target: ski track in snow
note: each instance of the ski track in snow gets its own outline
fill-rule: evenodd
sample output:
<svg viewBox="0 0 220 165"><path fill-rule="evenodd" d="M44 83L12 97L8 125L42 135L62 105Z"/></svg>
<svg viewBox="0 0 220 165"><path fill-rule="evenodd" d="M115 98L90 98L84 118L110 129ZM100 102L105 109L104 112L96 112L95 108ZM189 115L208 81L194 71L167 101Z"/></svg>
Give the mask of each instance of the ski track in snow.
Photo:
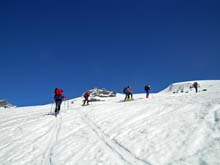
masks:
<svg viewBox="0 0 220 165"><path fill-rule="evenodd" d="M83 120L92 130L96 135L110 150L110 152L112 152L116 154L116 156L119 156L122 161L125 161L121 163L123 164L126 163L131 165L136 164L143 165L141 164L151 165L148 162L137 157L133 154L126 148L116 141L110 139L109 135L105 134L96 124L89 119L86 115L83 114L81 115Z"/></svg>
<svg viewBox="0 0 220 165"><path fill-rule="evenodd" d="M54 121L54 125L55 125L50 132L50 136L47 148L44 154L43 155L43 159L41 163L43 165L53 165L53 159L52 161L53 155L53 149L55 145L56 145L60 130L62 122L62 116L63 115L59 114Z"/></svg>

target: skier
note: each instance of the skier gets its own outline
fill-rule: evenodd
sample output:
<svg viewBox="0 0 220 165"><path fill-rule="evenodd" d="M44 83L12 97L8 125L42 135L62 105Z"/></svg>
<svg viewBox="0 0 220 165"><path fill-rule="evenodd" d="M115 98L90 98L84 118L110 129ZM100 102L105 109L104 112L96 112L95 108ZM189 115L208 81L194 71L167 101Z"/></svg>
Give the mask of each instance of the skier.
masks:
<svg viewBox="0 0 220 165"><path fill-rule="evenodd" d="M198 92L198 88L199 86L198 82L194 82L192 86L195 88L195 92L197 93Z"/></svg>
<svg viewBox="0 0 220 165"><path fill-rule="evenodd" d="M133 100L133 96L131 87L129 86L128 86L124 88L123 93L125 94L125 98L124 101Z"/></svg>
<svg viewBox="0 0 220 165"><path fill-rule="evenodd" d="M83 107L85 105L89 105L89 101L90 91L86 91L83 96L84 98L83 103Z"/></svg>
<svg viewBox="0 0 220 165"><path fill-rule="evenodd" d="M128 87L125 87L123 90L124 95L125 93L125 97L124 101L128 101L126 100L130 98L129 97Z"/></svg>
<svg viewBox="0 0 220 165"><path fill-rule="evenodd" d="M128 88L128 98L129 100L133 100L133 94L132 89L129 85Z"/></svg>
<svg viewBox="0 0 220 165"><path fill-rule="evenodd" d="M67 98L64 96L63 95L63 90L58 88L55 88L55 89L54 93L55 91L54 100L56 105L55 108L55 115L56 117L58 113L59 114L60 109L63 99Z"/></svg>
<svg viewBox="0 0 220 165"><path fill-rule="evenodd" d="M146 98L150 97L149 96L150 89L150 85L146 85L144 89L145 89L146 93Z"/></svg>

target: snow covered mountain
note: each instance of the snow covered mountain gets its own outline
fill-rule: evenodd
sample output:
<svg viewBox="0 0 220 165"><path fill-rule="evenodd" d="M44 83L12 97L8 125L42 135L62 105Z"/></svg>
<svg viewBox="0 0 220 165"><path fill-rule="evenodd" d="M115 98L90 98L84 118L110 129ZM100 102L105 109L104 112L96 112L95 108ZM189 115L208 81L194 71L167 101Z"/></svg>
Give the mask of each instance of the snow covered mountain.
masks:
<svg viewBox="0 0 220 165"><path fill-rule="evenodd" d="M134 95L135 101L123 102L124 95L118 93L116 97L103 98L104 102L91 102L91 105L82 107L82 98L77 98L63 102L60 115L56 118L51 114L54 108L53 104L39 106L15 108L10 111L0 111L0 164L15 165L103 165L189 165L220 165L220 80L212 81L197 81L200 85L200 89L197 94L190 86L191 82L174 83L164 90L156 94L151 94L149 99L145 99L145 94L138 94Z"/></svg>

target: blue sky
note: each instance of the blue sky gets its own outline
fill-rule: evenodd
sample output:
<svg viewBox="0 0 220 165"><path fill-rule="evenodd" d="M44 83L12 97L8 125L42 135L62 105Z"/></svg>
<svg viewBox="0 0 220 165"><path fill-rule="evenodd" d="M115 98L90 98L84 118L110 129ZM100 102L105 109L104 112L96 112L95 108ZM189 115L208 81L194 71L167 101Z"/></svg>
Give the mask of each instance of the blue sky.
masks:
<svg viewBox="0 0 220 165"><path fill-rule="evenodd" d="M124 86L131 85L134 93L142 93L145 84L150 84L154 93L163 89L171 83L182 81L202 79L220 79L220 9L220 0L157 0L153 1L147 0L113 0L109 1L97 0L82 0L78 1L72 0L32 0L24 0L18 1L8 0L0 2L0 54L1 59L0 72L1 76L0 83L0 98L5 99L18 106L46 104L52 102L53 92L55 87L63 88L64 94L70 98L78 97L86 90L96 87L109 89L118 92L122 92Z"/></svg>

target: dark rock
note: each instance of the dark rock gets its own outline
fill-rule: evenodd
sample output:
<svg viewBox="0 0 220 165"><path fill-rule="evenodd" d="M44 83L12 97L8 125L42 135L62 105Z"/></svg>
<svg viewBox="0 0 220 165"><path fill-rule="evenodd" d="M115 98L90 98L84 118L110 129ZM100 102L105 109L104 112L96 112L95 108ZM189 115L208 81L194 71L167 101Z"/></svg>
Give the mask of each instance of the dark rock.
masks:
<svg viewBox="0 0 220 165"><path fill-rule="evenodd" d="M7 108L15 107L15 106L11 104L4 100L0 100L0 107Z"/></svg>

